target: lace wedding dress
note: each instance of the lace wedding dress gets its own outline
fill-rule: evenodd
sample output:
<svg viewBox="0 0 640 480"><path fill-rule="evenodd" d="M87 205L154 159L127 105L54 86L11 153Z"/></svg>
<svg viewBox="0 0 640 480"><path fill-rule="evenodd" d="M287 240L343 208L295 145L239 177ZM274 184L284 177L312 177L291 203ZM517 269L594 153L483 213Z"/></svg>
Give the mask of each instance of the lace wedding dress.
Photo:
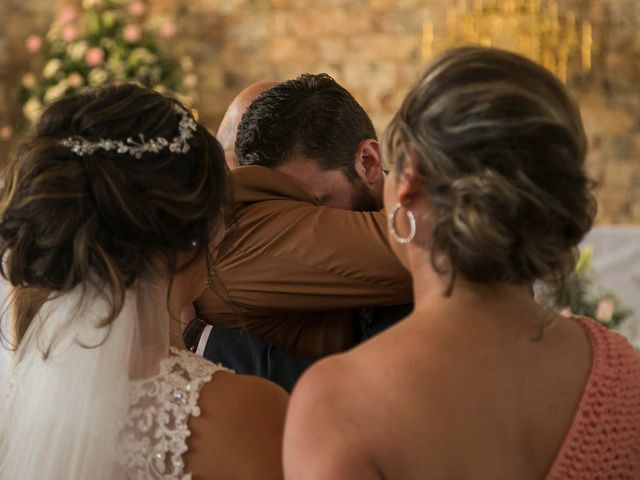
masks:
<svg viewBox="0 0 640 480"><path fill-rule="evenodd" d="M190 434L187 423L190 416L196 417L200 415L198 404L200 390L210 380L216 371L230 371L222 366L213 364L190 352L171 348L171 355L160 362L159 373L154 377L131 383L129 415L121 435L118 447L118 455L129 477L137 480L152 479L191 479L191 474L185 474L182 456L187 450L187 439Z"/></svg>
<svg viewBox="0 0 640 480"><path fill-rule="evenodd" d="M145 282L128 291L122 311L108 326L103 325L111 307L111 301L99 286L81 285L71 292L51 299L42 306L16 351L8 380L0 392L0 478L66 480L78 479L111 480L127 478L142 479L189 479L181 456L187 451L188 419L200 414L198 402L201 389L215 373L225 369L189 352L169 347L169 325L172 320L166 308L166 286Z"/></svg>

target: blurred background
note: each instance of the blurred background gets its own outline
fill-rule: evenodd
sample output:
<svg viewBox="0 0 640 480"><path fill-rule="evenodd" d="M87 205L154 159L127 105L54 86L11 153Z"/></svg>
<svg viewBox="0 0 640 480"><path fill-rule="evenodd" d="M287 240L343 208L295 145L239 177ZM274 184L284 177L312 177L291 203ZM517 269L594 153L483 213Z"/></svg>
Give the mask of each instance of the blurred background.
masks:
<svg viewBox="0 0 640 480"><path fill-rule="evenodd" d="M582 304L588 301L606 317L609 309L621 312L619 303L602 305L603 299L621 297L625 305L640 313L640 0L143 0L0 0L0 15L3 25L0 35L0 168L6 161L11 148L46 102L86 87L133 79L153 88L176 93L194 108L202 122L215 132L228 103L245 86L260 79L284 80L306 72L327 72L348 89L371 115L379 135L428 61L447 47L465 44L493 45L520 52L543 64L564 81L580 105L589 140L588 170L598 185L596 192L599 203L596 229L585 242L591 251L587 267L597 267L597 281L584 282Z"/></svg>
<svg viewBox="0 0 640 480"><path fill-rule="evenodd" d="M156 0L148 1L0 0L0 16L3 20L0 47L0 162L5 158L9 147L24 121L19 91L26 74L41 76L45 62L44 44L38 49L38 38L45 40L53 22L65 23L58 37L69 46L83 37L83 12L94 7L114 4L128 26L138 26L155 36L157 47L188 68L181 78L194 93L193 102L203 120L214 132L226 107L235 94L250 82L265 79L283 80L305 72L328 72L349 89L370 114L380 134L430 57L449 45L464 43L486 43L526 52L538 52L537 59L543 63L544 55L556 56L547 65L567 63L554 71L564 76L568 86L580 103L590 142L589 171L599 183L598 194L600 205L598 224L640 224L640 3L636 0L493 0L322 0ZM133 45L137 40L136 28L129 28L127 37ZM588 48L590 59L582 58ZM556 9L557 26L552 25ZM26 76L27 85L34 77Z"/></svg>

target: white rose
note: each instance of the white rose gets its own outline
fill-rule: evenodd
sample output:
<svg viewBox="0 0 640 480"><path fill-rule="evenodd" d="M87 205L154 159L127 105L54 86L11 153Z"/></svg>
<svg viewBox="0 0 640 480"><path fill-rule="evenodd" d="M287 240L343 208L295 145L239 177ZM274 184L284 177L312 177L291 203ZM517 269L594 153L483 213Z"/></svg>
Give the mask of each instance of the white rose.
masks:
<svg viewBox="0 0 640 480"><path fill-rule="evenodd" d="M42 109L42 105L40 101L35 97L31 97L25 104L22 108L24 116L32 123L36 123L35 122L40 114Z"/></svg>
<svg viewBox="0 0 640 480"><path fill-rule="evenodd" d="M145 48L135 48L131 53L129 57L129 62L135 65L135 64L140 63L144 63L151 64L157 62L157 56Z"/></svg>
<svg viewBox="0 0 640 480"><path fill-rule="evenodd" d="M88 49L88 45L86 41L76 42L72 43L67 46L66 51L70 58L75 61L79 61L83 59Z"/></svg>
<svg viewBox="0 0 640 480"><path fill-rule="evenodd" d="M67 90L68 86L67 80L62 80L55 85L47 89L44 96L44 102L48 103L64 95Z"/></svg>
<svg viewBox="0 0 640 480"><path fill-rule="evenodd" d="M596 319L604 323L609 323L613 319L613 315L615 310L615 304L613 300L609 298L604 299L600 300L597 306Z"/></svg>
<svg viewBox="0 0 640 480"><path fill-rule="evenodd" d="M126 74L126 67L124 63L120 60L115 59L115 57L113 57L108 60L107 65L107 69L112 73L115 78L124 78Z"/></svg>
<svg viewBox="0 0 640 480"><path fill-rule="evenodd" d="M115 49L117 45L115 41L110 38L106 37L101 39L99 43L103 48L104 50L109 51L113 50Z"/></svg>
<svg viewBox="0 0 640 480"><path fill-rule="evenodd" d="M146 80L151 74L151 69L149 66L143 65L136 70L136 76L139 78L143 78Z"/></svg>
<svg viewBox="0 0 640 480"><path fill-rule="evenodd" d="M94 87L101 86L107 81L108 77L108 72L101 68L95 68L89 73L88 78L89 84Z"/></svg>
<svg viewBox="0 0 640 480"><path fill-rule="evenodd" d="M60 69L62 65L62 63L59 59L55 58L50 60L49 60L43 69L43 76L46 78L50 78L54 76Z"/></svg>

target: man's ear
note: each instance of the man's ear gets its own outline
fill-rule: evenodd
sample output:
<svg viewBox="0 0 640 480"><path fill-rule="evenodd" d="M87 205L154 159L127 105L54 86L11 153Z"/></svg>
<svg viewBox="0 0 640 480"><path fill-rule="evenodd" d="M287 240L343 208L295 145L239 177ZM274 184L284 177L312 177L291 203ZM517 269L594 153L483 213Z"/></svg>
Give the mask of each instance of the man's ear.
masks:
<svg viewBox="0 0 640 480"><path fill-rule="evenodd" d="M355 167L357 173L370 185L374 185L381 181L383 174L378 141L374 139L366 139L359 144L356 154Z"/></svg>

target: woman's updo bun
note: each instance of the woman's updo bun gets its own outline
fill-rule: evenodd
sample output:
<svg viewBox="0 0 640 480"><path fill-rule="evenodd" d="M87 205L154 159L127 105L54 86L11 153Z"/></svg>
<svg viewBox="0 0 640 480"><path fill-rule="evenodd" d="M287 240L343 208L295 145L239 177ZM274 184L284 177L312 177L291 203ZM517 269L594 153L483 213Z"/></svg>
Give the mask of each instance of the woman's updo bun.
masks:
<svg viewBox="0 0 640 480"><path fill-rule="evenodd" d="M595 212L595 202L591 192L591 184L584 171L586 142L579 111L559 81L540 66L516 54L490 48L468 47L449 51L433 64L409 94L387 130L384 141L385 156L399 171L410 154L417 157L424 187L433 206L433 231L427 234L433 266L440 274L461 275L474 282L505 282L525 284L538 279L559 280L572 270L574 262L574 249L591 226Z"/></svg>

